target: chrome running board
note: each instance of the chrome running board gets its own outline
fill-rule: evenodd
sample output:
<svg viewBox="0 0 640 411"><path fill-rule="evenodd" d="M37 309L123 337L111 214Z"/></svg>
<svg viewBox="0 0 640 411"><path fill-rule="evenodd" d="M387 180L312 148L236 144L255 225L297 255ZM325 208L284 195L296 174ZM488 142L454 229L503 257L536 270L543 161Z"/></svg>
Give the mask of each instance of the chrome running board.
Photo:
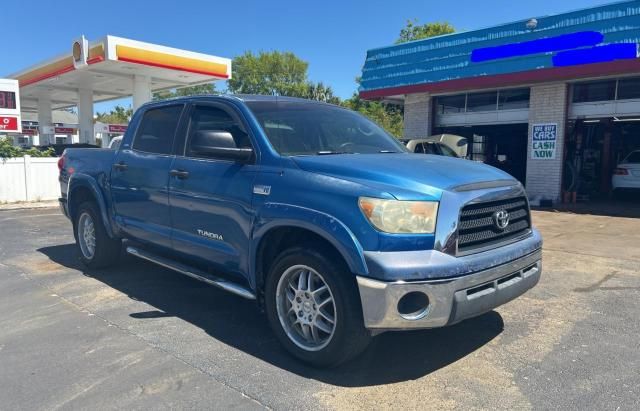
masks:
<svg viewBox="0 0 640 411"><path fill-rule="evenodd" d="M190 266L185 265L180 263L131 246L126 246L126 252L134 256L151 262L193 278L217 287L229 292L250 300L255 300L256 296L252 291L238 284L219 278Z"/></svg>

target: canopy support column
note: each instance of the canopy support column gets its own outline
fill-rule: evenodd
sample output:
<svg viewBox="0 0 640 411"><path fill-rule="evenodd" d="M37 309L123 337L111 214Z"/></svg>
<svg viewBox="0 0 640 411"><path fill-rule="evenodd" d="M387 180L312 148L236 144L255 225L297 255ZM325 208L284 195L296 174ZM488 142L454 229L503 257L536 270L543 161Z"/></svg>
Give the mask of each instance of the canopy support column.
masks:
<svg viewBox="0 0 640 411"><path fill-rule="evenodd" d="M79 142L83 144L95 144L95 138L93 120L94 113L93 110L93 91L89 88L80 88L78 91L78 110L79 132Z"/></svg>
<svg viewBox="0 0 640 411"><path fill-rule="evenodd" d="M142 105L147 102L151 101L152 97L150 83L150 77L141 75L135 75L133 85L133 108L134 112Z"/></svg>
<svg viewBox="0 0 640 411"><path fill-rule="evenodd" d="M55 144L55 134L53 133L52 112L52 105L50 96L47 94L38 95L38 113L39 135L38 142L34 136L33 145L45 146L51 144Z"/></svg>

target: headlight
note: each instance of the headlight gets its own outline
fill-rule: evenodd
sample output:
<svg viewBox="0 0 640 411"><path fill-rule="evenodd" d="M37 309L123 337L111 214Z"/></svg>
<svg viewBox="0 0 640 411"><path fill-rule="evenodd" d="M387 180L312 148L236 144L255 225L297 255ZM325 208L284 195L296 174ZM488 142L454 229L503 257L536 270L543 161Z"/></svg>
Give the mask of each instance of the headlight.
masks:
<svg viewBox="0 0 640 411"><path fill-rule="evenodd" d="M426 201L405 201L381 199L362 197L359 200L359 207L370 223L376 228L381 231L389 233L433 233L435 229L436 220L438 208L438 202Z"/></svg>

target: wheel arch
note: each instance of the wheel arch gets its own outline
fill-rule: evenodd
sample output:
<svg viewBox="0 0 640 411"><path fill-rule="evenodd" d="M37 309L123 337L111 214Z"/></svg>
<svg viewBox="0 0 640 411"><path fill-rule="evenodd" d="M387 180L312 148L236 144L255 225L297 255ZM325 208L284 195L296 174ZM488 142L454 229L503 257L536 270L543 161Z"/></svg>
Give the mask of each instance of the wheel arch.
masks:
<svg viewBox="0 0 640 411"><path fill-rule="evenodd" d="M274 258L283 250L296 245L312 243L332 253L341 258L353 274L366 275L368 271L361 245L350 230L343 223L331 216L316 211L294 206L286 205L276 211L271 206L269 219L262 218L258 220L264 222L254 229L252 253L252 271L257 291L261 292L268 269ZM283 213L279 216L273 215Z"/></svg>
<svg viewBox="0 0 640 411"><path fill-rule="evenodd" d="M93 201L98 207L103 224L107 233L111 239L115 237L112 228L110 224L104 197L96 182L91 177L79 174L75 174L69 184L69 190L67 196L68 210L70 219L75 222L75 219L78 208L84 201Z"/></svg>

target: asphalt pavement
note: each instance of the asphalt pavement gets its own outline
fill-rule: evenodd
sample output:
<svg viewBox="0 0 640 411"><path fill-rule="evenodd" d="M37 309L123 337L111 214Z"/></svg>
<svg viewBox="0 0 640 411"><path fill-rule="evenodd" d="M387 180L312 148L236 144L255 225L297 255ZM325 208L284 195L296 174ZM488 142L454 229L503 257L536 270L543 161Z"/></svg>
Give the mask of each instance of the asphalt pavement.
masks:
<svg viewBox="0 0 640 411"><path fill-rule="evenodd" d="M576 409L636 410L640 404L640 219L535 211L533 220L545 236L543 276L539 285L517 300L479 317L445 329L380 334L361 357L334 370L318 370L302 365L288 355L275 340L262 313L252 303L176 273L126 256L116 268L89 271L79 263L69 223L56 209L0 210L0 409L280 409Z"/></svg>

